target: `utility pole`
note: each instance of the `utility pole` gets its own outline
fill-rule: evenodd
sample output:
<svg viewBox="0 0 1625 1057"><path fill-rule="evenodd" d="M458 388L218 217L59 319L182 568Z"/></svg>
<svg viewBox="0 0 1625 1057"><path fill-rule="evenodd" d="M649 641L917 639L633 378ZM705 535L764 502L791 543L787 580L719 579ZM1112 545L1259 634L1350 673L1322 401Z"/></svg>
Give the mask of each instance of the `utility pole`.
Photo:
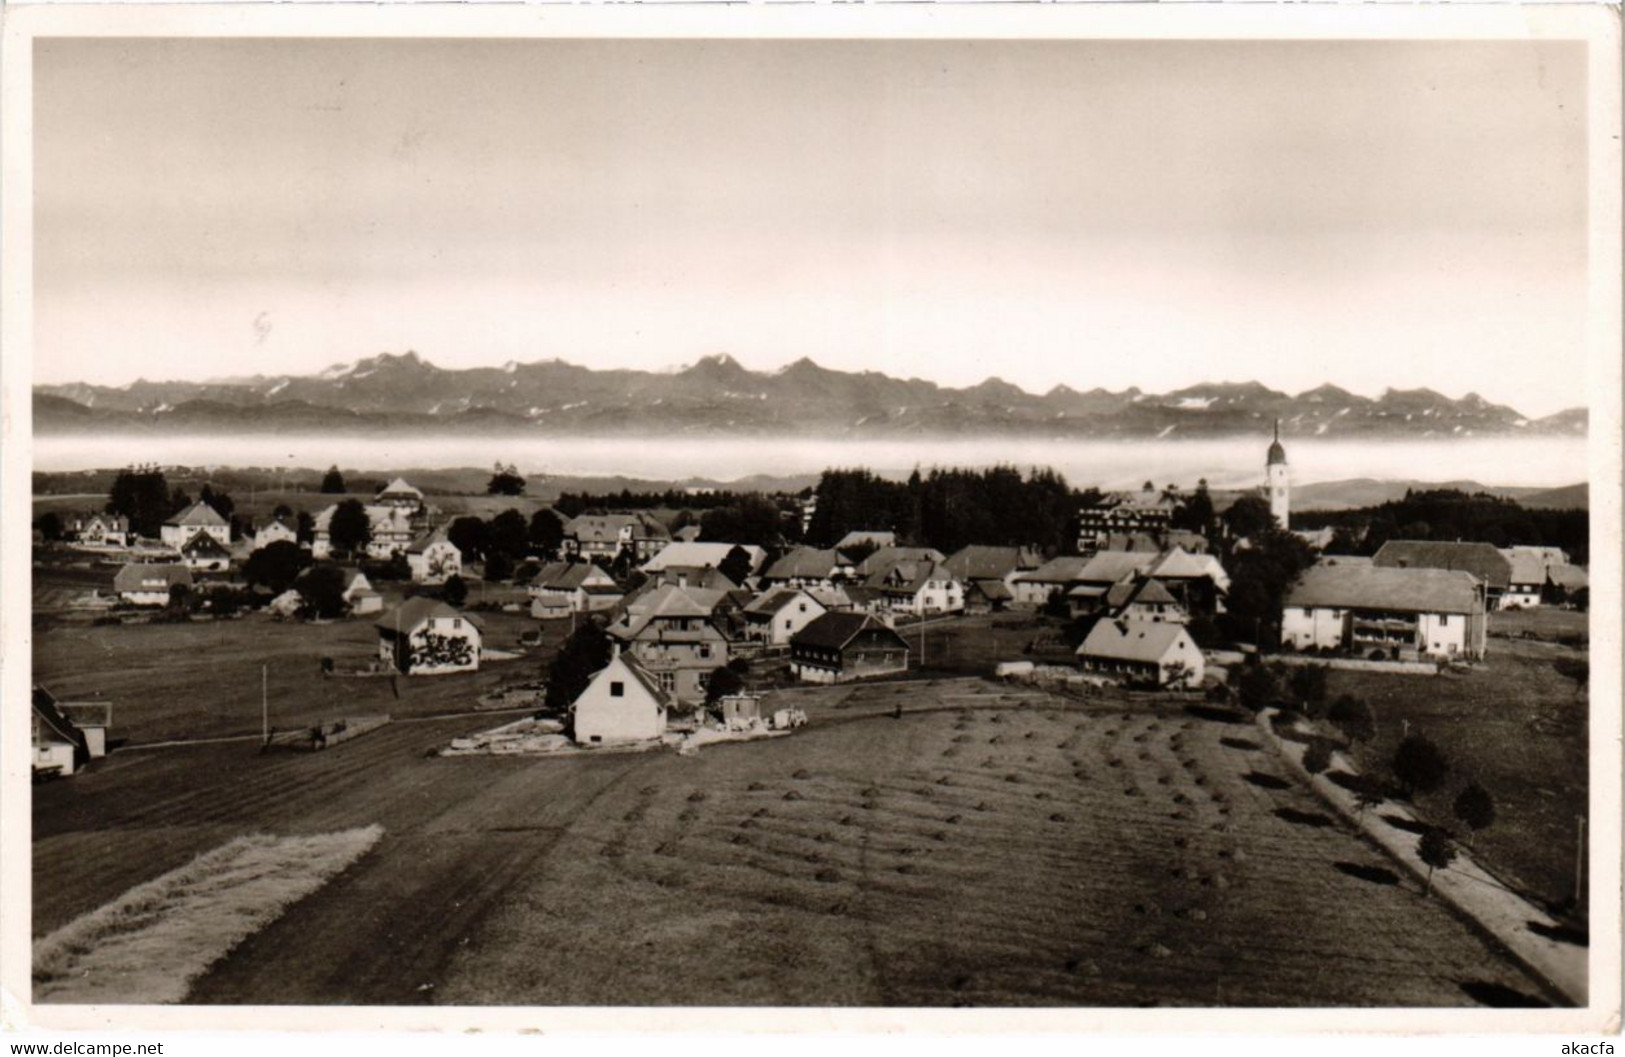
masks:
<svg viewBox="0 0 1625 1057"><path fill-rule="evenodd" d="M269 745L270 739L270 732L268 718L268 665L262 665L262 745Z"/></svg>

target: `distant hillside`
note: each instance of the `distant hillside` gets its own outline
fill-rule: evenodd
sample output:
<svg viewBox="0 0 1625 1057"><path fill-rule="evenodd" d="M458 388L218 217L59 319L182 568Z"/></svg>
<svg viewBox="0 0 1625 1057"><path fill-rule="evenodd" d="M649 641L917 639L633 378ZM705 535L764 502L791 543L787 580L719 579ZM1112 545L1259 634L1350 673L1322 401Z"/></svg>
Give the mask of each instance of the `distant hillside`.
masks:
<svg viewBox="0 0 1625 1057"><path fill-rule="evenodd" d="M1207 383L1163 394L1058 386L1039 396L994 377L962 390L876 372L835 372L804 358L774 373L749 371L727 355L707 357L676 372L597 370L556 360L447 371L410 352L374 356L308 376L284 375L204 382L148 382L112 387L75 383L35 388L35 430L43 434L110 432L189 434L291 433L627 436L708 436L931 437L948 435L1123 438L1261 435L1277 417L1288 437L1459 437L1493 435L1584 435L1587 415L1581 408L1534 420L1470 393L1457 401L1428 389L1390 390L1373 399L1327 385L1293 395L1253 383Z"/></svg>
<svg viewBox="0 0 1625 1057"><path fill-rule="evenodd" d="M1407 491L1438 490L1455 490L1471 494L1482 492L1513 499L1527 506L1526 496L1545 493L1540 488L1493 486L1470 480L1432 481L1358 478L1345 480L1294 485L1292 492L1292 506L1299 510L1340 510L1370 507L1403 498ZM1567 489L1556 489L1551 492L1562 492ZM1570 486L1583 489L1584 485Z"/></svg>
<svg viewBox="0 0 1625 1057"><path fill-rule="evenodd" d="M1526 507L1541 509L1589 509L1589 487L1585 482L1562 487L1532 492L1519 498L1519 502Z"/></svg>

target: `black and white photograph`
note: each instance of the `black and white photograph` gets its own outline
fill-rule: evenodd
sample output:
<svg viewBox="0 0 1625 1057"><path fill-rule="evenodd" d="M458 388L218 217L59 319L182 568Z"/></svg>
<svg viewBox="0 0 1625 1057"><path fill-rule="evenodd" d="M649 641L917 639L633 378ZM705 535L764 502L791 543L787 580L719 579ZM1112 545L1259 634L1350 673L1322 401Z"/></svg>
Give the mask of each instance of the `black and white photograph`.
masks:
<svg viewBox="0 0 1625 1057"><path fill-rule="evenodd" d="M1618 20L1556 4L1515 31L1252 32L1082 31L1078 13L840 22L695 21L663 36L600 17L441 33L244 21L52 32L48 19L12 29L10 188L7 358L6 691L8 819L8 985L41 1024L84 1007L445 1007L465 1011L627 1009L936 1010L1472 1013L1480 1030L1619 1026Z"/></svg>

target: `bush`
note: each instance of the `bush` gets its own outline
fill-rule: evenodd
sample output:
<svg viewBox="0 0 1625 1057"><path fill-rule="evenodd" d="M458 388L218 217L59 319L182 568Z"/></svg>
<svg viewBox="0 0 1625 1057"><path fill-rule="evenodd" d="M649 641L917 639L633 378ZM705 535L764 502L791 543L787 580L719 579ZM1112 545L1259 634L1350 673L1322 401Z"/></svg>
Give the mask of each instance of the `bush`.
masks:
<svg viewBox="0 0 1625 1057"><path fill-rule="evenodd" d="M1318 775L1328 770L1331 764L1334 745L1328 738L1316 738L1309 745L1302 762L1304 768L1310 775Z"/></svg>
<svg viewBox="0 0 1625 1057"><path fill-rule="evenodd" d="M1419 836L1418 849L1418 856L1428 868L1426 884L1426 892L1431 893L1431 882L1434 870L1446 868L1453 862L1456 856L1456 850L1453 842L1445 831L1437 827L1429 827Z"/></svg>
<svg viewBox="0 0 1625 1057"><path fill-rule="evenodd" d="M467 599L468 589L464 580L458 574L454 574L444 582L441 592L441 599L452 606L461 606Z"/></svg>
<svg viewBox="0 0 1625 1057"><path fill-rule="evenodd" d="M1475 782L1468 785L1459 793L1453 805L1453 812L1456 818L1474 832L1487 828L1495 822L1496 814L1494 802L1489 793Z"/></svg>
<svg viewBox="0 0 1625 1057"><path fill-rule="evenodd" d="M1309 714L1317 717L1323 714L1327 696L1328 670L1327 666L1319 664L1301 665L1293 670L1288 680L1288 685L1293 696L1304 705Z"/></svg>
<svg viewBox="0 0 1625 1057"><path fill-rule="evenodd" d="M1342 694L1334 701L1328 710L1327 717L1332 724L1351 741L1368 741L1375 735L1375 717L1369 703L1348 694Z"/></svg>
<svg viewBox="0 0 1625 1057"><path fill-rule="evenodd" d="M1270 670L1259 664L1251 664L1244 667L1238 682L1237 690L1240 703L1255 712L1275 704L1279 696L1279 687L1275 676Z"/></svg>
<svg viewBox="0 0 1625 1057"><path fill-rule="evenodd" d="M1370 651L1368 655L1368 659L1374 661L1382 661L1387 660L1387 655L1385 651L1379 647Z"/></svg>
<svg viewBox="0 0 1625 1057"><path fill-rule="evenodd" d="M1447 759L1435 743L1420 734L1412 734L1405 738L1397 748L1393 762L1394 776L1410 798L1419 792L1426 793L1439 788L1443 783L1450 769Z"/></svg>

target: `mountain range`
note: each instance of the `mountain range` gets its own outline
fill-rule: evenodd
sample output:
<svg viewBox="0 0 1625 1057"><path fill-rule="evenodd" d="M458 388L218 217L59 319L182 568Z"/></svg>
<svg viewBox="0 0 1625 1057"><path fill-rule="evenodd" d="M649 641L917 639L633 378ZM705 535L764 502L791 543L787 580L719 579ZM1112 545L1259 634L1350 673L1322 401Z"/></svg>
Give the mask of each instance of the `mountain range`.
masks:
<svg viewBox="0 0 1625 1057"><path fill-rule="evenodd" d="M1581 407L1534 419L1472 393L1455 400L1429 389L1390 389L1372 399L1328 384L1294 395L1253 382L1202 384L1162 394L1060 386L1036 395L995 377L958 390L921 379L827 369L805 358L775 372L749 371L728 355L709 356L676 371L598 370L555 359L490 368L444 369L411 352L372 356L311 375L264 375L199 382L142 380L120 387L73 383L34 387L35 432L46 434L149 431L179 434L285 432L627 435L809 435L853 438L958 435L1106 438L1257 436L1279 418L1285 435L1373 438L1586 434L1588 413Z"/></svg>

